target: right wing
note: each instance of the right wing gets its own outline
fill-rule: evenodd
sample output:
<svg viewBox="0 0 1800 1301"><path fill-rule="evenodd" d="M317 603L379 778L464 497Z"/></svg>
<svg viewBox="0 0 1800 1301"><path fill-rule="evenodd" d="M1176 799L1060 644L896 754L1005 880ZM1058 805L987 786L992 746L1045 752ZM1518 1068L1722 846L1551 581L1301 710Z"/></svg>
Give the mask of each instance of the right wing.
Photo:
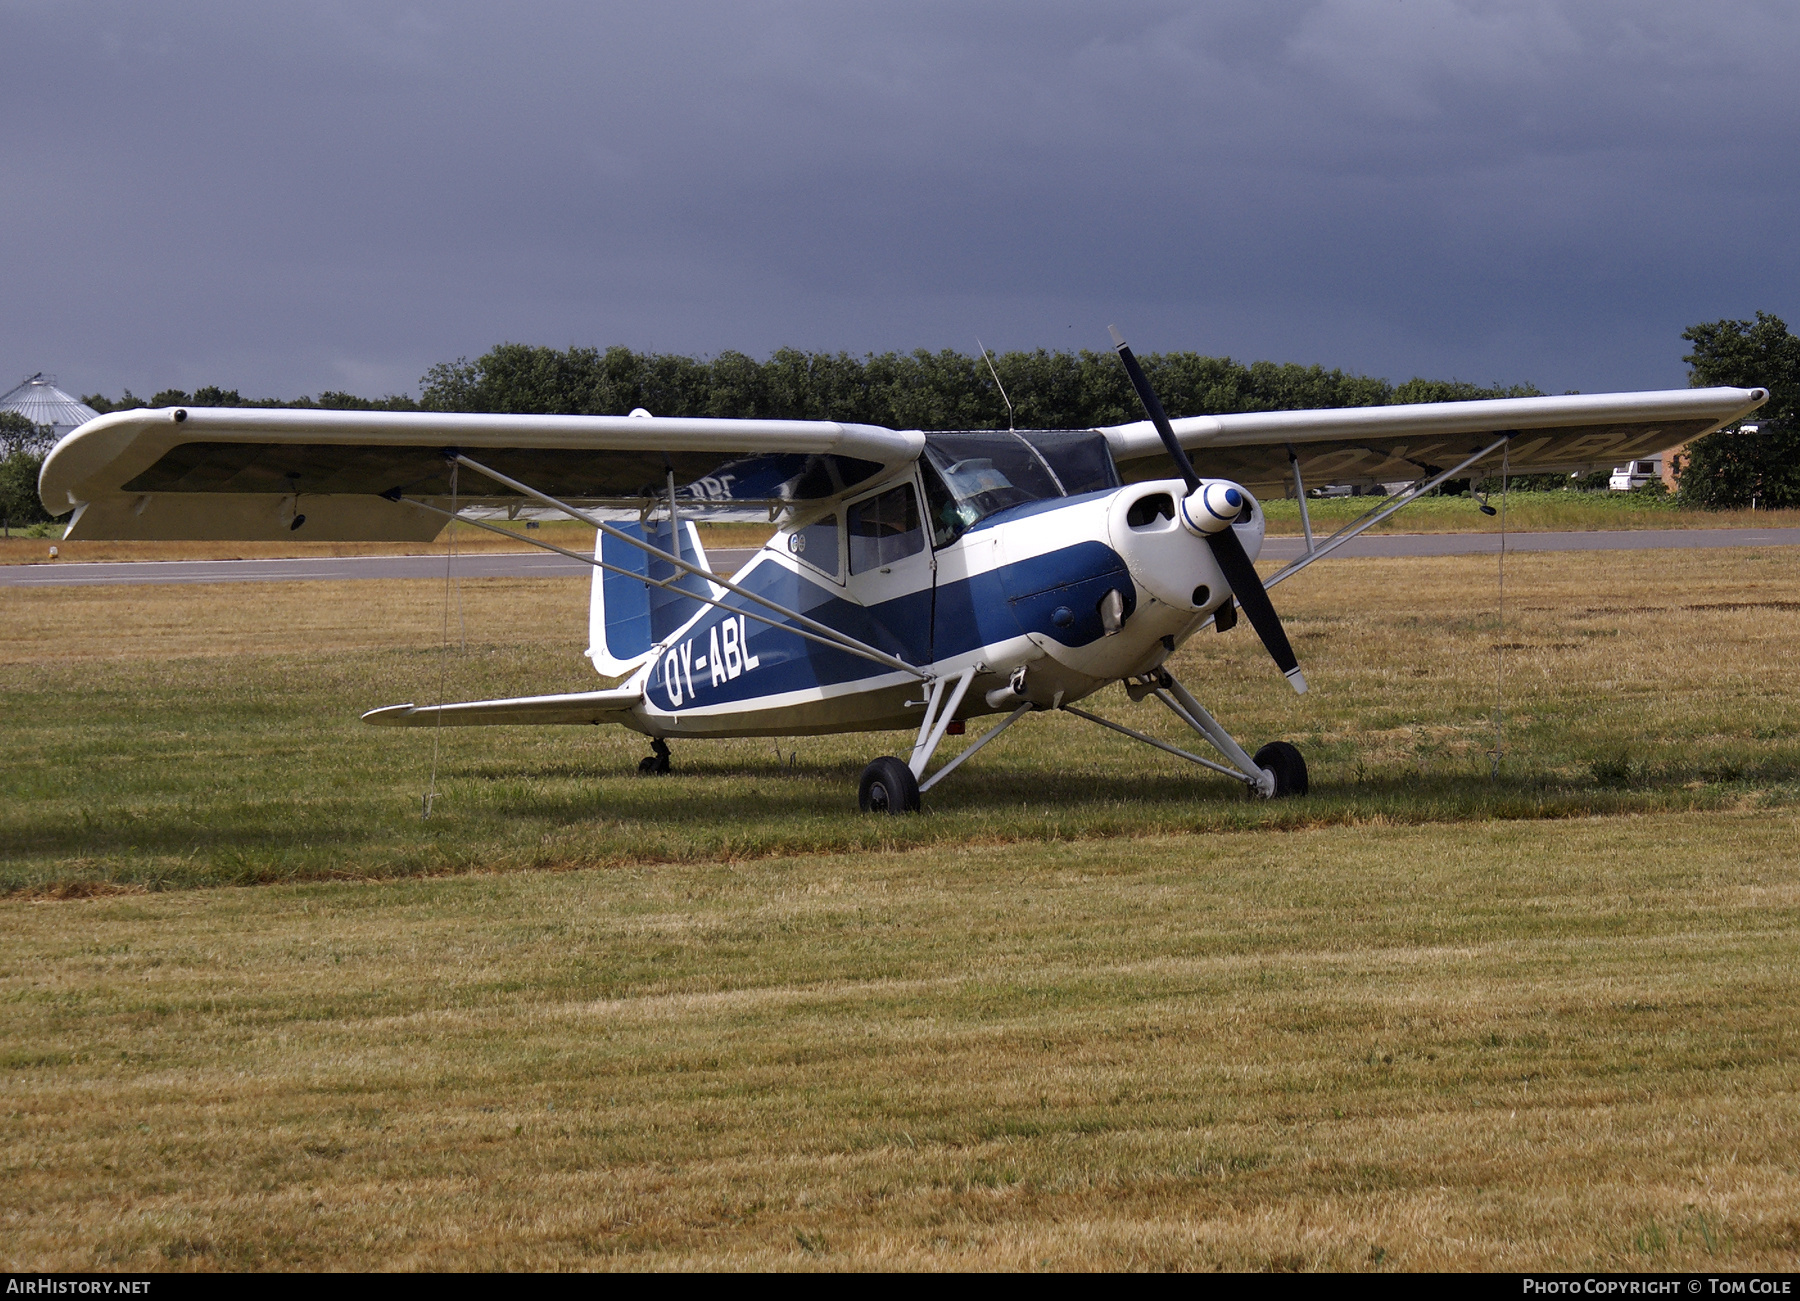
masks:
<svg viewBox="0 0 1800 1301"><path fill-rule="evenodd" d="M373 725L426 727L440 725L563 724L596 724L622 721L642 700L643 692L635 687L590 692L454 703L435 706L397 705L374 709L362 715L362 720Z"/></svg>
<svg viewBox="0 0 1800 1301"><path fill-rule="evenodd" d="M679 502L750 508L829 500L914 460L923 446L922 434L838 422L190 407L113 412L82 425L55 446L40 472L39 493L52 516L73 512L68 538L342 541L429 541L447 524L445 516L404 503L405 496L448 510L453 489L448 451L455 451L546 494L584 505L646 511L667 500L672 474ZM530 500L464 467L455 481L457 504L511 507Z"/></svg>
<svg viewBox="0 0 1800 1301"><path fill-rule="evenodd" d="M1767 389L1700 388L1632 393L1571 395L1308 410L1281 410L1192 417L1171 421L1178 439L1203 474L1229 478L1264 496L1292 490L1295 459L1307 484L1411 481L1458 463L1502 433L1516 430L1505 459L1511 474L1583 471L1608 468L1638 456L1654 455L1716 429L1753 411L1768 399ZM1102 430L1128 482L1167 475L1166 454L1152 424L1143 421ZM1477 478L1501 468L1498 450L1471 470Z"/></svg>

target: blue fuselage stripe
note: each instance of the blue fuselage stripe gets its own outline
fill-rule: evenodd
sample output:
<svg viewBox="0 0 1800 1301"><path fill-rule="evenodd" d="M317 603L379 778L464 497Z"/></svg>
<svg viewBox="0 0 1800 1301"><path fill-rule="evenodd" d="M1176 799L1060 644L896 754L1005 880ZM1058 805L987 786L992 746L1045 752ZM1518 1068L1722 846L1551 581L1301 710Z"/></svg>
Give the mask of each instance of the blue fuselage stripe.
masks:
<svg viewBox="0 0 1800 1301"><path fill-rule="evenodd" d="M1119 555L1102 542L1084 541L966 578L939 583L931 585L866 608L771 557L760 558L737 582L741 586L912 664L950 659L1033 631L1069 646L1085 645L1104 635L1097 607L1109 589L1119 588L1129 610L1135 603L1136 590ZM735 594L695 623L654 666L648 688L652 704L666 710L701 708L849 683L887 672L866 658L820 645L781 628L745 619L737 611L761 608Z"/></svg>

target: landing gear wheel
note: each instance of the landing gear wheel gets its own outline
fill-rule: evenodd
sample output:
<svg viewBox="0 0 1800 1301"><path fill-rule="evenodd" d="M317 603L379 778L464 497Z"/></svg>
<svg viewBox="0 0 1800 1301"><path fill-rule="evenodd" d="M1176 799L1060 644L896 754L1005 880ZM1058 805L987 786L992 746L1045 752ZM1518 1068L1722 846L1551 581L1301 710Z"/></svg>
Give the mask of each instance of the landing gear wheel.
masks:
<svg viewBox="0 0 1800 1301"><path fill-rule="evenodd" d="M1276 741L1263 746L1253 757L1258 766L1273 773L1276 787L1269 798L1308 794L1309 784L1306 764L1298 748L1284 741Z"/></svg>
<svg viewBox="0 0 1800 1301"><path fill-rule="evenodd" d="M863 812L898 814L917 812L920 807L920 795L917 781L908 765L894 757L884 756L873 760L863 771L859 784L859 806Z"/></svg>
<svg viewBox="0 0 1800 1301"><path fill-rule="evenodd" d="M639 773L645 775L659 775L669 773L671 767L669 747L662 738L653 738L652 743L653 754L642 759L638 766Z"/></svg>

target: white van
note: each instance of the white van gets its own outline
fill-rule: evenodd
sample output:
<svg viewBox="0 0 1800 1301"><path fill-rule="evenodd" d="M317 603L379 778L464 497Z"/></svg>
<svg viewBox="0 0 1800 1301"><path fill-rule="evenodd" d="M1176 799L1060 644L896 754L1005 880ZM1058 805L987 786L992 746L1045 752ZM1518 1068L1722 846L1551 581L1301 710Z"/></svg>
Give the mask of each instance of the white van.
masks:
<svg viewBox="0 0 1800 1301"><path fill-rule="evenodd" d="M1609 489L1625 492L1661 480L1661 465L1659 459L1644 459L1630 462L1614 468L1609 481Z"/></svg>

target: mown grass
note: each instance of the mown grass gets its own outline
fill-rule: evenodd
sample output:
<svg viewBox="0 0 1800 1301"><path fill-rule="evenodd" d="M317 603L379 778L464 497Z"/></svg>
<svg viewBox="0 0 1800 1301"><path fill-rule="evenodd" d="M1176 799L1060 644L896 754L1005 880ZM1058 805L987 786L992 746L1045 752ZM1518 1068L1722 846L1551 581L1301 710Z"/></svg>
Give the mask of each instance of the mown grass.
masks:
<svg viewBox="0 0 1800 1301"><path fill-rule="evenodd" d="M1506 631L1496 625L1493 558L1341 561L1315 567L1277 593L1314 691L1294 698L1246 629L1191 642L1173 666L1246 744L1291 738L1312 767L1313 793L1302 801L1251 802L1236 785L1065 715L1031 718L930 794L926 817L870 820L854 813L854 780L870 757L907 751L902 734L676 744L676 776L639 778L644 739L619 729L371 730L356 715L378 704L592 687L584 646L586 585L578 579L466 581L449 626L460 647L444 652L445 588L426 582L0 590L10 636L0 648L7 765L0 772L0 890L52 892L718 859L978 842L1041 841L1262 828L1546 817L1789 804L1800 789L1800 673L1790 652L1800 604L1800 572L1783 551L1512 556ZM1172 718L1109 688L1093 707L1181 741ZM1504 646L1501 764L1494 777L1496 646ZM436 747L438 797L429 823L419 818Z"/></svg>
<svg viewBox="0 0 1800 1301"><path fill-rule="evenodd" d="M56 902L2 901L0 1259L6 1269L815 1267L1652 1270L1791 1269L1800 1244L1800 1103L1793 1086L1800 922L1794 813L1784 810L1416 827L1354 826L792 857L379 883L315 883Z"/></svg>

